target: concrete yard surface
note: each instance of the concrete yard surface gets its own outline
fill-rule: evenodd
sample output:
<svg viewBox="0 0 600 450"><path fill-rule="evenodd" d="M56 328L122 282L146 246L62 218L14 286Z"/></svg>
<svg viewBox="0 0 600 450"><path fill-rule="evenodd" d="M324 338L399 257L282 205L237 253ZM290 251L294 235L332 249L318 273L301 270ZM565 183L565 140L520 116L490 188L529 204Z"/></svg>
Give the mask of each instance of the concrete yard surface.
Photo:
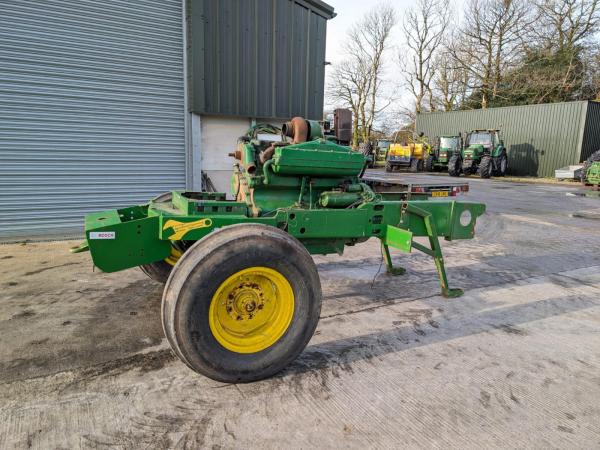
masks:
<svg viewBox="0 0 600 450"><path fill-rule="evenodd" d="M161 285L148 280L137 268L110 275L93 270L88 254L69 255L68 249L75 241L0 245L0 448L213 448L217 449L278 448L600 448L600 220L598 199L566 195L578 186L527 184L470 178L471 192L460 199L485 202L489 209L478 223L476 239L443 243L451 287L463 287L465 296L448 301L440 296L433 260L419 253L393 255L396 262L408 269L404 276L387 276L376 240L348 249L344 255L316 256L324 296L321 320L314 338L299 359L274 378L251 384L226 385L198 375L173 356L163 336L160 318ZM410 181L411 175L397 174Z"/></svg>

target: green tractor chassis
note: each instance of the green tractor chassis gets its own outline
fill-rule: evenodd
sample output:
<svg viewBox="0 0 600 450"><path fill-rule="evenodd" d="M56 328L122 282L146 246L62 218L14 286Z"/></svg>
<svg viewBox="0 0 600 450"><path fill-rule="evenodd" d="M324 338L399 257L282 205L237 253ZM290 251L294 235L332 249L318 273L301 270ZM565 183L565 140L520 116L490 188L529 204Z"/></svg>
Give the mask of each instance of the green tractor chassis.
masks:
<svg viewBox="0 0 600 450"><path fill-rule="evenodd" d="M445 297L458 297L463 291L449 288L439 239L472 239L477 218L485 212L485 205L453 201L399 200L396 195L375 192L358 178L366 163L365 156L346 147L323 140L317 123L296 118L283 127L282 136L274 135L268 140L258 127L252 128L238 145L232 179L233 200L228 200L224 193L192 192L172 192L142 205L90 214L85 219L86 242L72 251L90 251L94 265L108 273L139 266L154 280L165 283L162 312L163 327L174 353L193 370L222 382L248 382L271 376L282 369L300 354L314 333L321 309L321 291L318 273L310 254L342 253L344 248L374 238L379 238L388 272L393 275L404 274L404 269L393 266L390 247L406 252L416 249L431 256L436 266L442 293ZM417 242L418 237L426 237L426 242Z"/></svg>

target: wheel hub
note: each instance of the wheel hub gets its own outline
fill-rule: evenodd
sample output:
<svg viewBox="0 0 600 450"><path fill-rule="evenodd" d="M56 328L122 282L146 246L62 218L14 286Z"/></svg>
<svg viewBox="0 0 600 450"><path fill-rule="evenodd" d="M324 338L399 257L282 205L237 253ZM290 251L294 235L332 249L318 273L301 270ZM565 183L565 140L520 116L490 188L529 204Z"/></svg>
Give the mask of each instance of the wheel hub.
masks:
<svg viewBox="0 0 600 450"><path fill-rule="evenodd" d="M282 274L272 269L264 267L253 267L239 271L230 276L219 286L212 299L209 310L209 326L214 337L222 346L231 351L239 353L254 353L268 348L281 338L291 323L294 310L294 295L290 284Z"/></svg>
<svg viewBox="0 0 600 450"><path fill-rule="evenodd" d="M228 294L226 310L233 319L238 320L250 320L254 318L256 314L260 312L264 307L265 298L263 290L257 283L253 283L249 281L241 283Z"/></svg>

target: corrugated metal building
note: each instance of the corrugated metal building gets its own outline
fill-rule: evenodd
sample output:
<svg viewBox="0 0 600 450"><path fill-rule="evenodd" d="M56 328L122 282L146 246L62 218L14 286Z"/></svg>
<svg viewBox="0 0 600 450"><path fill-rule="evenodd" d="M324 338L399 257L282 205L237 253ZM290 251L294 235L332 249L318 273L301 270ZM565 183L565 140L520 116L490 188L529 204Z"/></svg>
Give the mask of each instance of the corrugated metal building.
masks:
<svg viewBox="0 0 600 450"><path fill-rule="evenodd" d="M582 101L574 102L508 107L450 112L439 112L422 114L417 117L416 126L418 132L423 132L430 137L451 134L477 129L500 129L509 157L509 173L513 175L528 175L544 177L554 176L554 170L564 166L581 162L594 151L600 149L600 103Z"/></svg>
<svg viewBox="0 0 600 450"><path fill-rule="evenodd" d="M244 1L222 0L217 2L209 0L197 0L190 3L193 26L190 30L190 49L191 75L197 80L203 80L203 85L194 83L191 87L193 112L201 114L216 114L287 119L297 115L320 121L323 113L325 44L327 20L333 13L331 7L319 1L288 1L266 0Z"/></svg>
<svg viewBox="0 0 600 450"><path fill-rule="evenodd" d="M326 30L326 21L335 15L332 7L319 0L194 0L188 3L190 80L189 86L193 148L203 148L201 161L193 160L194 173L199 173L200 168L210 177L218 190L228 192L232 160L227 154L235 147L237 138L248 128L252 119L278 124L294 116L302 116L312 119L322 119L323 108Z"/></svg>
<svg viewBox="0 0 600 450"><path fill-rule="evenodd" d="M332 8L318 0L138 0L16 0L0 2L0 239L80 234L84 213L142 202L157 194L172 189L201 189L201 169L210 172L219 188L226 189L231 162L227 157L237 138L254 119L302 114L318 119L323 101L323 75L326 20L334 15Z"/></svg>

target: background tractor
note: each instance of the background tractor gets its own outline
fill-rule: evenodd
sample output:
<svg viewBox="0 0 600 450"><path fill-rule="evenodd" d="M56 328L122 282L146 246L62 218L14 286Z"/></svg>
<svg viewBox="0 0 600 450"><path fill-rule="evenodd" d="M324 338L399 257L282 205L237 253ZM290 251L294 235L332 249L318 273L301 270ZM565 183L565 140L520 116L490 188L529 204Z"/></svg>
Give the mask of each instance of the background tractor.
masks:
<svg viewBox="0 0 600 450"><path fill-rule="evenodd" d="M598 150L589 157L584 161L581 173L581 181L583 185L591 185L597 188L600 183L600 150Z"/></svg>
<svg viewBox="0 0 600 450"><path fill-rule="evenodd" d="M424 137L422 132L415 138L412 132L404 131L402 132L397 132L394 137L394 142L390 144L386 160L385 172L391 172L398 169L405 168L412 172L416 172L423 171L425 166L425 161L430 154L431 148Z"/></svg>
<svg viewBox="0 0 600 450"><path fill-rule="evenodd" d="M387 153L392 140L381 139L363 143L359 143L359 151L369 158L368 168L372 168L385 167L386 163Z"/></svg>
<svg viewBox="0 0 600 450"><path fill-rule="evenodd" d="M374 150L374 158L373 167L385 167L388 153L392 141L388 139L380 139L376 141L376 146Z"/></svg>
<svg viewBox="0 0 600 450"><path fill-rule="evenodd" d="M594 190L598 190L600 187L600 162L597 161L592 163L586 172L585 181L585 185L589 185L593 187Z"/></svg>
<svg viewBox="0 0 600 450"><path fill-rule="evenodd" d="M450 159L448 163L448 171L451 176L458 176L462 173L466 175L477 173L481 178L489 178L492 176L505 176L508 165L508 159L506 149L501 139L499 130L475 130L466 134L462 151L455 153Z"/></svg>
<svg viewBox="0 0 600 450"><path fill-rule="evenodd" d="M432 151L425 161L425 170L429 172L436 171L447 171L449 159L456 153L460 152L462 149L462 137L460 134L453 136L441 136L436 138Z"/></svg>

